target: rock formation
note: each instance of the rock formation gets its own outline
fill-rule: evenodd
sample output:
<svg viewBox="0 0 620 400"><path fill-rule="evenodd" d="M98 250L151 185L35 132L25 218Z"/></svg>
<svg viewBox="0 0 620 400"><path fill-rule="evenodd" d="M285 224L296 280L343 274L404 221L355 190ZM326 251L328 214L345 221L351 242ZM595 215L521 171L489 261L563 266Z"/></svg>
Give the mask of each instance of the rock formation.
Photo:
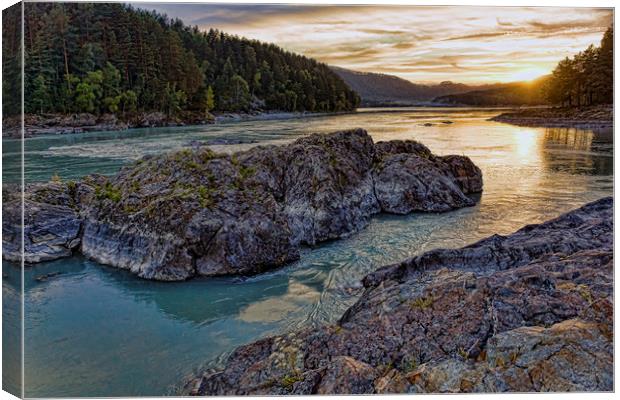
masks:
<svg viewBox="0 0 620 400"><path fill-rule="evenodd" d="M216 154L204 146L142 159L110 178L94 175L75 182L28 186L25 206L27 215L25 249L27 262L36 262L69 255L74 248L98 262L129 270L142 278L162 280L183 280L196 275L209 276L237 274L254 274L291 262L299 257L299 246L347 236L365 227L372 215L382 211L401 214L417 211L445 211L475 204L466 194L482 191L481 171L465 156L434 156L425 146L413 141L395 141L375 144L365 130L358 129L324 135L314 134L284 146L260 146L231 155ZM9 212L4 224L6 254L15 256L19 212Z"/></svg>
<svg viewBox="0 0 620 400"><path fill-rule="evenodd" d="M502 113L490 119L492 121L509 123L515 125L522 126L545 127L569 127L592 128L613 128L613 105L595 105L597 106L577 107L526 108Z"/></svg>
<svg viewBox="0 0 620 400"><path fill-rule="evenodd" d="M263 339L235 350L222 370L206 372L186 385L187 392L199 395L244 395L401 393L406 392L613 391L613 199L604 198L542 224L527 226L508 236L496 235L457 250L438 249L378 270L364 278L365 292L335 325L309 329Z"/></svg>
<svg viewBox="0 0 620 400"><path fill-rule="evenodd" d="M47 184L41 184L31 185L24 195L23 203L24 213L23 230L24 250L24 262L33 263L52 260L70 255L80 244L80 229L82 222L73 197L66 184L51 182ZM3 190L3 257L8 260L17 262L21 261L22 221L22 193L19 185L7 185Z"/></svg>

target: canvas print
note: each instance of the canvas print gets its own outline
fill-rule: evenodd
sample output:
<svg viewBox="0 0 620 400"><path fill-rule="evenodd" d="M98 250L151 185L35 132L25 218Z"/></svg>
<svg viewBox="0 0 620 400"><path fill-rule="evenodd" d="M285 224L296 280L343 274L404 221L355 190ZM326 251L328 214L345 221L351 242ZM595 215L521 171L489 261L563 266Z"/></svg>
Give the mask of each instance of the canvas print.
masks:
<svg viewBox="0 0 620 400"><path fill-rule="evenodd" d="M129 2L20 2L2 11L2 389L24 398L89 397L541 392L613 392L613 356L613 8L559 7L424 6Z"/></svg>

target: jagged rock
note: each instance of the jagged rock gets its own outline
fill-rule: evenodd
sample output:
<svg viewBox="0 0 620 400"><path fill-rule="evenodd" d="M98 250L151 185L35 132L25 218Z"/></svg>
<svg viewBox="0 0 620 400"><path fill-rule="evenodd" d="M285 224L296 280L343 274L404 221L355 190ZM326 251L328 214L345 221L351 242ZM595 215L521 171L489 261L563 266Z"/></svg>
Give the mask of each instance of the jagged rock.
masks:
<svg viewBox="0 0 620 400"><path fill-rule="evenodd" d="M381 157L381 162L374 169L373 177L375 194L383 211L398 214L405 214L415 211L430 211L439 212L473 205L474 201L464 194L482 191L482 173L467 157L454 155L442 157L434 156L427 147L417 142L396 140L376 143L377 150Z"/></svg>
<svg viewBox="0 0 620 400"><path fill-rule="evenodd" d="M77 114L74 114L62 119L59 125L76 127L91 126L97 124L97 118L93 114L87 113L81 113Z"/></svg>
<svg viewBox="0 0 620 400"><path fill-rule="evenodd" d="M24 135L28 137L43 134L69 134L96 131L114 131L140 127L176 126L189 124L196 125L215 123L215 116L207 112L184 111L173 117L168 117L164 114L157 112L133 113L118 115L107 113L97 116L88 113L74 114L24 114ZM21 123L21 115L4 118L2 135L17 138L22 136Z"/></svg>
<svg viewBox="0 0 620 400"><path fill-rule="evenodd" d="M482 175L480 170L468 157L455 155L449 155L447 156L441 157L441 161L449 166L451 174L455 179L460 188L465 194L478 193L482 191L483 185Z"/></svg>
<svg viewBox="0 0 620 400"><path fill-rule="evenodd" d="M372 393L374 387L373 383L376 378L377 371L370 366L364 363L347 356L341 356L333 358L326 368L316 388L316 394L338 394L361 393Z"/></svg>
<svg viewBox="0 0 620 400"><path fill-rule="evenodd" d="M384 394L391 394L406 393L410 385L405 376L401 372L397 370L392 368L388 368L386 372L382 374L380 378L376 379L374 383L374 387L371 393Z"/></svg>
<svg viewBox="0 0 620 400"><path fill-rule="evenodd" d="M383 159L382 165L375 169L374 175L375 193L381 207L384 211L399 214L405 214L415 211L428 211L439 212L474 205L474 201L465 195L461 189L450 169L443 165L439 166L440 160L433 160L413 154L401 154L391 155Z"/></svg>
<svg viewBox="0 0 620 400"><path fill-rule="evenodd" d="M525 326L499 334L489 340L486 361L480 362L469 362L462 360L446 360L435 362L428 362L406 377L411 384L407 390L414 392L497 392L504 391L527 392L540 391L544 392L593 391L609 391L613 386L613 348L609 329L606 324L588 322L578 319L570 319L552 325L548 328L540 326Z"/></svg>
<svg viewBox="0 0 620 400"><path fill-rule="evenodd" d="M369 222L371 215L378 213L380 209L374 193L371 172L375 158L375 148L372 139L364 130L358 130L339 132L328 135L314 135L300 139L291 145L280 148L283 157L282 164L285 168L283 178L284 194L284 210L292 235L293 242L312 244L322 241L346 236L366 226Z"/></svg>
<svg viewBox="0 0 620 400"><path fill-rule="evenodd" d="M146 113L142 115L140 120L138 126L145 127L153 127L164 126L167 119L166 115L160 112L152 112L150 113Z"/></svg>
<svg viewBox="0 0 620 400"><path fill-rule="evenodd" d="M482 190L481 171L466 158L458 156L436 157L424 146L414 141L400 141L375 144L365 130L358 129L323 135L315 134L285 146L260 146L231 155L217 154L203 146L158 156L146 157L132 165L125 167L114 177L89 176L74 184L69 201L73 202L70 215L80 230L81 252L96 261L128 270L143 278L162 280L183 280L196 275L209 276L258 273L290 262L299 258L299 246L347 236L365 227L377 212L443 211L475 204L464 193ZM49 208L49 202L57 201L56 197L49 199L40 198L27 206ZM69 255L58 251L57 256ZM32 250L27 244L26 254Z"/></svg>
<svg viewBox="0 0 620 400"><path fill-rule="evenodd" d="M66 185L57 183L51 183L46 185L31 185L27 187L23 203L19 186L9 186L4 192L3 215L3 257L8 260L17 262L21 261L22 213L22 204L24 209L23 239L24 243L24 263L35 263L69 256L80 245L80 237L81 221L71 194Z"/></svg>
<svg viewBox="0 0 620 400"><path fill-rule="evenodd" d="M342 317L338 324L303 330L265 339L239 348L230 356L223 370L197 377L193 384L198 395L228 395L251 394L269 394L296 393L300 387L304 393L468 392L523 391L613 391L613 199L605 198L539 225L527 226L509 236L494 236L461 249L432 251L377 271L365 279L366 292ZM284 386L279 382L293 375L298 385ZM275 364L273 360L295 360L290 363Z"/></svg>

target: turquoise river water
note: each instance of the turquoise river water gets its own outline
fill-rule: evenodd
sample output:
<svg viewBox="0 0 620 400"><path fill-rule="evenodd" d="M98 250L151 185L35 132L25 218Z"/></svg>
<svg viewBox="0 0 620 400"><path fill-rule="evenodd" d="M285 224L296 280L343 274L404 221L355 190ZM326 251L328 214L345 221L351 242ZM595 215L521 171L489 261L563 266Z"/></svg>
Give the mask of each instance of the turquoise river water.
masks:
<svg viewBox="0 0 620 400"><path fill-rule="evenodd" d="M110 174L129 161L150 154L189 146L191 142L226 138L247 142L242 144L213 146L217 151L235 151L259 143L285 143L310 133L358 127L366 128L375 140L418 139L437 154L465 154L483 170L484 189L477 206L443 214L377 215L365 230L348 238L303 249L301 260L283 268L252 278L195 279L187 282L169 283L146 281L77 256L25 268L24 369L25 396L30 397L173 395L186 377L201 367L218 365L235 347L268 335L333 322L360 296L360 278L376 268L434 248L463 246L495 233L507 234L527 224L540 222L613 192L613 138L611 130L598 131L554 128L525 128L487 121L497 110L419 108L395 110L365 110L352 114L296 119L226 123L208 126L147 129L30 138L25 141L25 181L45 181L55 174L67 179L95 172ZM3 370L5 386L16 385L20 378L18 322L20 267L3 261L4 349L8 353ZM18 181L20 141L3 139L4 182ZM42 283L35 278L53 271L61 274Z"/></svg>

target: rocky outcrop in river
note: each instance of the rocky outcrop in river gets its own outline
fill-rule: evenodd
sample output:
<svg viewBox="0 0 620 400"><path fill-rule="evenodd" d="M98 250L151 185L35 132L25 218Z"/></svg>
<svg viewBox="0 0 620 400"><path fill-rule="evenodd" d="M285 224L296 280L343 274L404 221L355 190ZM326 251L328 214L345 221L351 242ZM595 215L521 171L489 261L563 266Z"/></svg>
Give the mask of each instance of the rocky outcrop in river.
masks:
<svg viewBox="0 0 620 400"><path fill-rule="evenodd" d="M527 226L508 236L495 235L461 249L438 249L378 270L364 278L365 292L336 324L263 339L235 350L221 371L208 371L186 385L187 392L196 395L368 394L373 393L547 391L613 391L613 199L604 198L542 224Z"/></svg>
<svg viewBox="0 0 620 400"><path fill-rule="evenodd" d="M569 107L533 108L526 108L499 114L489 120L508 123L515 125L522 126L545 127L567 127L590 128L613 128L613 105L598 105L596 106Z"/></svg>
<svg viewBox="0 0 620 400"><path fill-rule="evenodd" d="M29 190L25 192L23 201L24 217L23 225L24 259L25 263L35 263L70 256L80 243L80 230L82 223L75 201L66 184L54 182L46 184L38 184L29 186ZM22 255L21 243L22 239L22 192L19 185L8 185L3 188L3 258L20 263Z"/></svg>
<svg viewBox="0 0 620 400"><path fill-rule="evenodd" d="M255 274L290 262L298 258L300 245L344 237L366 227L372 215L382 211L401 214L417 211L445 211L475 204L466 194L482 191L481 171L465 156L434 156L425 146L413 141L395 141L375 144L366 131L358 129L324 135L314 134L284 146L260 146L231 155L217 154L204 147L145 158L122 169L115 177L89 176L78 182L37 185L27 189L26 213L29 217L26 227L26 259L32 262L68 255L79 243L79 251L98 262L126 269L144 278L162 280L183 280L196 275L209 276L237 274ZM19 225L10 217L2 227L10 241ZM48 228L50 235L31 235ZM16 247L9 242L4 248Z"/></svg>

